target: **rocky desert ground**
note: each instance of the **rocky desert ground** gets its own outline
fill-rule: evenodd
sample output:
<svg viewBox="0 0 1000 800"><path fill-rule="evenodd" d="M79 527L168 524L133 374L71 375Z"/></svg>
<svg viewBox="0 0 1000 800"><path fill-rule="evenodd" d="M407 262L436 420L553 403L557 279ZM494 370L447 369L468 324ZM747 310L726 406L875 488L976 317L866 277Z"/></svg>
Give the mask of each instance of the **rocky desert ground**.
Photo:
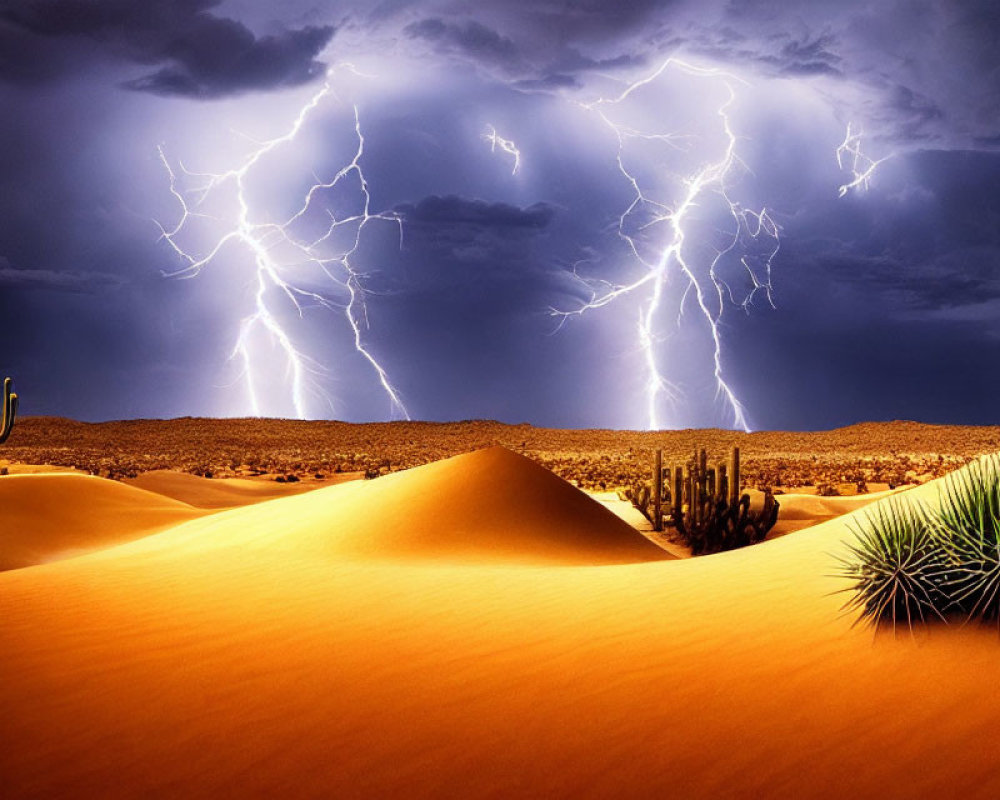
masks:
<svg viewBox="0 0 1000 800"><path fill-rule="evenodd" d="M824 432L760 432L748 434L715 429L654 432L603 430L564 430L482 421L445 423L405 422L363 424L269 419L180 419L87 423L52 417L22 418L0 454L6 463L63 466L118 480L164 469L211 477L255 477L261 479L310 482L353 473L377 476L498 444L525 455L587 491L613 491L647 478L652 450L663 448L665 464L686 460L696 448L707 448L711 457L720 457L735 445L742 449L744 484L750 488L805 491L821 494L850 494L915 483L939 477L980 454L1000 449L1000 427L941 426L907 422L866 423Z"/></svg>

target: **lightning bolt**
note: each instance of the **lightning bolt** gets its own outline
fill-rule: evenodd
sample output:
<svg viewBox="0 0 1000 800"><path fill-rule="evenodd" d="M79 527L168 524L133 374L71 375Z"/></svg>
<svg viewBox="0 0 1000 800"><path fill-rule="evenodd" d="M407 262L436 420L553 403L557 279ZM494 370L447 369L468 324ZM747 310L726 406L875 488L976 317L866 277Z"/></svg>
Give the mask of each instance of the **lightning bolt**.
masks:
<svg viewBox="0 0 1000 800"><path fill-rule="evenodd" d="M666 378L656 351L661 336L657 322L667 296L670 274L681 276L683 283L677 322L679 326L687 301L693 297L697 311L707 324L713 353L712 370L718 396L731 411L733 426L750 432L745 408L724 373L720 325L727 298L747 312L759 292L773 308L771 266L780 246L779 228L766 208L754 211L731 199L730 188L739 167L744 167L736 152L737 138L731 125L730 110L737 97L737 87L747 82L722 70L695 66L671 57L652 73L628 85L618 96L578 104L596 114L617 140L617 168L630 187L634 198L618 219L618 236L627 244L632 256L643 268L643 274L630 284L613 284L581 278L574 267L574 275L589 290L591 298L575 310L550 309L562 324L567 318L609 305L621 297L641 291L646 293L638 315L637 338L647 372L645 392L649 429L662 428L659 412L662 401L676 402L680 390ZM636 171L628 168L626 150L630 140L644 140L683 150L692 138L667 132L645 130L617 123L610 113L644 87L661 78L670 69L695 77L720 81L726 87L726 100L716 109L724 145L718 153L681 180L682 196L672 205L656 200L643 185ZM724 245L705 263L696 262L687 252L689 233L685 226L693 210L712 192L723 199L732 222ZM751 290L740 300L716 271L722 258L733 252L742 244L748 245L740 260L750 280ZM633 222L638 222L638 231L647 236L664 230L656 258L644 257L635 233L630 232ZM765 241L765 252L755 257L749 256L749 244ZM651 215L650 221L641 222L642 215Z"/></svg>
<svg viewBox="0 0 1000 800"><path fill-rule="evenodd" d="M844 141L836 150L836 159L841 170L851 171L852 179L839 187L838 197L842 198L852 189L859 191L867 191L877 166L892 157L893 153L876 161L862 152L862 133L860 129L856 131L852 129L852 124L848 122Z"/></svg>
<svg viewBox="0 0 1000 800"><path fill-rule="evenodd" d="M349 327L354 348L371 367L390 403L390 415L411 418L385 369L364 342L363 330L369 328L364 275L354 264L365 230L377 222L398 226L400 247L402 243L402 218L393 212L372 212L370 188L362 166L365 144L357 105L353 106L355 148L353 158L325 181L318 179L306 192L297 211L281 223L259 221L252 210L246 184L252 172L282 146L293 142L316 109L331 96L335 98L334 81L337 72L368 78L347 63L331 67L322 86L306 101L285 133L261 143L248 138L254 147L235 167L219 173L190 172L177 162L184 181L195 184L187 189L160 145L158 152L169 181L169 190L181 208L180 218L170 230L157 222L163 239L186 265L164 275L180 278L194 278L210 265L229 244L241 245L250 257L247 268L253 286L254 308L242 321L230 358L241 363L240 379L245 381L251 411L256 417L261 415L259 387L267 381L272 370L254 343L263 332L282 354L289 377L290 397L297 418L308 418L309 393L314 391L330 401L314 381L327 370L297 345L276 311L278 297L301 318L309 306L342 311ZM294 233L314 206L320 204L323 191L333 189L353 178L361 210L339 218L327 207L323 209L330 220L322 236L309 240ZM200 218L225 225L224 231L204 253L190 253L180 242L191 221ZM235 213L222 220L198 210L225 185L235 186ZM307 263L319 268L339 300L295 282L295 274Z"/></svg>
<svg viewBox="0 0 1000 800"><path fill-rule="evenodd" d="M521 153L513 141L500 137L495 128L491 125L487 125L487 132L482 135L482 138L490 143L491 148L491 152L495 153L498 147L502 151L513 156L513 164L512 175L516 175L520 165Z"/></svg>

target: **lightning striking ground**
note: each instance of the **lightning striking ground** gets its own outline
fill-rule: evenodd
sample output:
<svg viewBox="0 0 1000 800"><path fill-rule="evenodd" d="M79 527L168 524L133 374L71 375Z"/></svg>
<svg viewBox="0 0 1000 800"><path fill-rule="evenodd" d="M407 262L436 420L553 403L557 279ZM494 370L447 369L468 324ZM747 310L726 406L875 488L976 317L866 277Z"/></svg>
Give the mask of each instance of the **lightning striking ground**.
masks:
<svg viewBox="0 0 1000 800"><path fill-rule="evenodd" d="M617 139L617 168L632 189L633 199L618 220L618 233L645 272L633 282L622 285L576 277L590 290L591 298L580 307L571 311L552 309L562 324L568 317L604 307L624 296L643 290L646 294L638 316L637 339L648 372L645 392L649 429L661 429L660 406L677 401L680 389L668 380L657 353L661 336L658 322L666 296L671 273L681 276L684 286L679 303L678 325L688 299L694 297L696 309L707 324L713 355L712 372L718 395L732 413L733 426L749 432L750 427L745 408L724 373L721 322L727 299L747 311L758 293L762 293L773 308L771 267L780 247L779 228L765 206L755 212L731 198L730 185L741 162L736 151L738 139L732 128L730 110L737 97L737 87L746 83L743 79L718 69L702 68L671 57L651 74L628 85L619 95L580 105L596 114ZM690 144L690 137L654 130L643 130L615 122L609 113L643 88L661 78L670 69L695 77L720 81L726 89L726 99L716 110L724 144L721 150L680 180L683 190L680 201L669 205L652 197L638 176L627 164L626 147L631 140L646 140L678 149ZM707 260L697 261L686 252L690 232L684 227L693 209L711 192L722 198L727 207L732 226L727 235L727 244ZM767 241L766 251L756 259L756 268L747 252L739 258L752 288L740 299L716 271L720 261L743 243ZM647 236L662 226L665 232L654 260L644 256L630 223L649 213L653 219L640 223L638 230Z"/></svg>
<svg viewBox="0 0 1000 800"><path fill-rule="evenodd" d="M302 350L296 343L275 309L275 297L283 297L300 318L308 306L342 311L350 328L352 345L373 370L390 404L390 416L411 418L399 394L383 366L364 342L363 331L368 325L364 274L353 264L366 229L377 222L398 226L402 245L402 218L393 212L372 212L370 190L362 165L365 143L357 106L353 107L355 146L353 158L325 182L318 178L305 194L299 209L281 224L256 220L247 191L247 176L279 147L294 141L312 113L328 98L336 96L333 84L337 71L362 76L350 65L343 64L329 69L324 83L302 107L285 134L262 142L253 142L254 148L236 167L217 173L190 172L179 164L183 179L196 185L185 189L161 146L158 154L168 177L170 192L181 207L181 217L171 229L160 226L161 236L185 263L184 268L164 274L171 277L194 278L213 262L228 244L242 245L251 256L247 272L253 288L253 311L243 318L230 357L239 361L252 415L261 415L260 386L270 381L273 369L255 341L264 333L282 355L289 378L290 400L298 418L308 418L310 393L329 399L314 381L328 370ZM323 235L309 242L293 232L325 191L333 189L353 177L360 209L339 219L328 209L329 222ZM191 253L179 242L191 221L197 217L226 226L214 245L201 254ZM236 208L231 218L221 220L199 210L214 193L228 183L236 190ZM305 286L294 277L306 263L319 268L338 299ZM286 250L289 255L281 258L277 251Z"/></svg>
<svg viewBox="0 0 1000 800"><path fill-rule="evenodd" d="M521 160L521 153L513 141L499 136L495 128L491 125L487 125L487 132L482 135L483 139L491 144L491 152L495 153L497 148L513 157L513 166L511 174L516 175L520 166Z"/></svg>
<svg viewBox="0 0 1000 800"><path fill-rule="evenodd" d="M892 154L876 160L868 156L862 152L862 133L860 129L854 131L852 123L848 122L844 141L836 150L836 158L840 169L851 173L851 180L839 187L838 192L838 197L843 198L853 189L860 192L867 191L874 173L878 165L891 158Z"/></svg>

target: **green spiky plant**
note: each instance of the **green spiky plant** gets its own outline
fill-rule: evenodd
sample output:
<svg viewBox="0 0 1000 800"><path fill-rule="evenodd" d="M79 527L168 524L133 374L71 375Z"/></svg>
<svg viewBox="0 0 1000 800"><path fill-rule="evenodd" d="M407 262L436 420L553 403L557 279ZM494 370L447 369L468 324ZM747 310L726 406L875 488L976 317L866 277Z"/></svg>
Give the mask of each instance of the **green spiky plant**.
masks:
<svg viewBox="0 0 1000 800"><path fill-rule="evenodd" d="M971 463L964 469L946 476L940 495L940 510L932 516L931 523L942 543L948 569L944 587L949 594L954 611L962 613L970 619L1000 621L1000 456L992 454Z"/></svg>
<svg viewBox="0 0 1000 800"><path fill-rule="evenodd" d="M904 620L911 629L914 622L935 618L943 619L949 600L943 587L947 573L944 553L937 534L938 529L930 523L924 507L912 505L900 497L894 496L867 509L857 525L851 526L856 538L848 547L849 555L837 558L841 565L838 574L853 581L852 585L843 591L853 592L853 596L845 605L845 610L861 612L858 621L866 621L876 626L891 623L893 628Z"/></svg>
<svg viewBox="0 0 1000 800"><path fill-rule="evenodd" d="M840 558L840 576L852 579L853 597L845 607L860 612L860 619L876 624L891 621L894 625L904 617L911 626L914 619L962 617L1000 623L1000 453L982 457L946 477L940 488L938 506L931 511L907 504L902 498L894 497L869 509L861 525L854 528L856 538L846 558Z"/></svg>
<svg viewBox="0 0 1000 800"><path fill-rule="evenodd" d="M16 415L18 404L18 395L12 391L12 379L8 377L4 379L3 390L3 399L2 420L0 420L0 443L5 442L9 436L13 426Z"/></svg>

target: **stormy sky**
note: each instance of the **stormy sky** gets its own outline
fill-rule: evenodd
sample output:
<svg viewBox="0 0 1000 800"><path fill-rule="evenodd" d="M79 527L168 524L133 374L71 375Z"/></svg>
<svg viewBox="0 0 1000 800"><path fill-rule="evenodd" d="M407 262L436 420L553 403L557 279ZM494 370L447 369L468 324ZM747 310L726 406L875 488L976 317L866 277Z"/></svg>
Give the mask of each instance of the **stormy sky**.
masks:
<svg viewBox="0 0 1000 800"><path fill-rule="evenodd" d="M1000 419L1000 10L993 1L819 2L763 0L497 0L493 2L288 0L6 0L0 4L0 372L14 377L24 412L96 420L146 417L267 415L351 420L488 418L561 427L823 429L871 419L996 425Z"/></svg>

